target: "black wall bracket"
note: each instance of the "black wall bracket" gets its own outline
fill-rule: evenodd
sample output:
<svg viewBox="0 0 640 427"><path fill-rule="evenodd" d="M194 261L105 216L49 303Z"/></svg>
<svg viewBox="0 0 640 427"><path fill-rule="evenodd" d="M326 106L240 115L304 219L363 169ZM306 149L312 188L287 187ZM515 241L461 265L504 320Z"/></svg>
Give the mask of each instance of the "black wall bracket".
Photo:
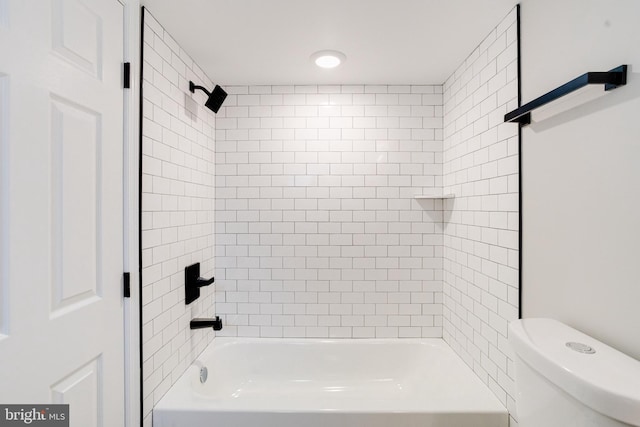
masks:
<svg viewBox="0 0 640 427"><path fill-rule="evenodd" d="M187 305L194 301L200 297L200 288L204 286L208 286L214 283L214 278L207 279L200 277L200 263L196 263L185 268L185 304Z"/></svg>
<svg viewBox="0 0 640 427"><path fill-rule="evenodd" d="M531 120L531 111L585 86L591 84L604 84L604 90L607 91L626 85L627 81L627 65L622 65L607 72L588 72L518 108L504 115L504 122L514 122L519 123L524 126L530 124Z"/></svg>

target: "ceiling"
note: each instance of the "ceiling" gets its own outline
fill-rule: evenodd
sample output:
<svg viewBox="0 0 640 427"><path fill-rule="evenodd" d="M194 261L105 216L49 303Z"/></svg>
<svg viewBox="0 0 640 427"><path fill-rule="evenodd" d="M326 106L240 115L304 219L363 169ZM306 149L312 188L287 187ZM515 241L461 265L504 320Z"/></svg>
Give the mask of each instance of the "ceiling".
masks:
<svg viewBox="0 0 640 427"><path fill-rule="evenodd" d="M144 0L143 4L197 63L213 81L221 85L248 84L441 84L515 5L517 0ZM328 49L337 50L346 54L347 60L336 69L326 70L316 67L309 58L314 52Z"/></svg>

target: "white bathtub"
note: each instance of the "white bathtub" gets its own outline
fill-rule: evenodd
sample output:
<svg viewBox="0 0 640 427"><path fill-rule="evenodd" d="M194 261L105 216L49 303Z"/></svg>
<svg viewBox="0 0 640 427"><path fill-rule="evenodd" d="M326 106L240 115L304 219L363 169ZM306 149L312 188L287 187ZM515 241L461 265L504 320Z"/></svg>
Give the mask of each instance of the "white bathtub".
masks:
<svg viewBox="0 0 640 427"><path fill-rule="evenodd" d="M452 350L440 339L348 340L217 338L160 401L152 412L154 427L383 427L508 427L507 410ZM200 382L200 364L208 368L208 379L204 384Z"/></svg>

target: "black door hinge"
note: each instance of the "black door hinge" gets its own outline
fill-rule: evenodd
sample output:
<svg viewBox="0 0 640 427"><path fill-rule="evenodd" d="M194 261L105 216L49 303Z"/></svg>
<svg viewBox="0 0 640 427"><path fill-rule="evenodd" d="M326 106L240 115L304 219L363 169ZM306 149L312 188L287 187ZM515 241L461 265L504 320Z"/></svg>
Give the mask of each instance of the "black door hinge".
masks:
<svg viewBox="0 0 640 427"><path fill-rule="evenodd" d="M124 293L124 297L126 298L130 298L131 294L130 285L130 273L126 271L123 275Z"/></svg>
<svg viewBox="0 0 640 427"><path fill-rule="evenodd" d="M131 85L131 65L129 62L125 62L124 64L123 83L123 87L126 89L130 89Z"/></svg>

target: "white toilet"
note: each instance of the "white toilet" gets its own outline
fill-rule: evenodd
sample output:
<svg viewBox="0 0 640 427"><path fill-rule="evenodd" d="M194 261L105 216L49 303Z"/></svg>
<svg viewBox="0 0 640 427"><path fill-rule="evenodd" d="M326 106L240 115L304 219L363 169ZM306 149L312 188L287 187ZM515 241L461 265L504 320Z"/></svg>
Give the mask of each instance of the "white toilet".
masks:
<svg viewBox="0 0 640 427"><path fill-rule="evenodd" d="M605 427L640 426L640 362L570 327L552 319L541 319L531 318L512 322L509 327L509 341L515 353L516 404L519 427Z"/></svg>

